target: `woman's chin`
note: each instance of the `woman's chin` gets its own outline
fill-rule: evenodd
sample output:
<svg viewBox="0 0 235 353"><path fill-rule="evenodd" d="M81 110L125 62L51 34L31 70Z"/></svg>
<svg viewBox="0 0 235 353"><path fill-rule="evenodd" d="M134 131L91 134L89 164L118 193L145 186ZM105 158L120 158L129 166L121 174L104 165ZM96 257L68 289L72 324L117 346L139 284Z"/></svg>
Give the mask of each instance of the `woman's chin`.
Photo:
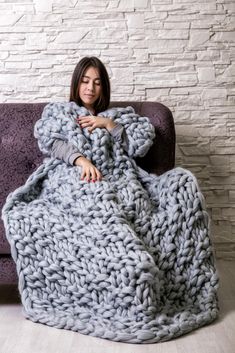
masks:
<svg viewBox="0 0 235 353"><path fill-rule="evenodd" d="M87 106L92 107L94 105L95 101L92 99L86 99L82 100L84 106Z"/></svg>

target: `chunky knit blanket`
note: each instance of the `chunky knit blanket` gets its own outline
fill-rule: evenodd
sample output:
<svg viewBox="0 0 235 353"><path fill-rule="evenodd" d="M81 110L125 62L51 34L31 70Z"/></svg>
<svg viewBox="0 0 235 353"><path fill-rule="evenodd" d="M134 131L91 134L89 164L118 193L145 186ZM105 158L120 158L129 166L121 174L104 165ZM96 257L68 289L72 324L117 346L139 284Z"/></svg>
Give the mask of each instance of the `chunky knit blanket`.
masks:
<svg viewBox="0 0 235 353"><path fill-rule="evenodd" d="M129 141L128 151L124 151L121 142L115 140L106 129L98 128L90 133L75 122L78 115L89 115L86 109L71 103L51 103L46 106L40 119L36 123L34 133L42 152L48 155L43 162L21 187L9 194L2 212L7 237L10 243L12 255L17 266L20 292L25 316L33 321L111 340L135 343L151 343L169 340L210 322L216 318L218 312L217 297L218 279L214 264L212 248L208 233L209 229L208 215L205 209L203 198L195 178L189 171L179 168L174 169L160 176L147 173L136 165L134 158L145 155L152 143L154 136L154 129L148 118L137 115L131 107L110 109L101 114L123 125ZM100 170L103 176L103 181L92 183L80 179L81 167L68 165L61 160L50 158L51 145L56 138L70 142Z"/></svg>

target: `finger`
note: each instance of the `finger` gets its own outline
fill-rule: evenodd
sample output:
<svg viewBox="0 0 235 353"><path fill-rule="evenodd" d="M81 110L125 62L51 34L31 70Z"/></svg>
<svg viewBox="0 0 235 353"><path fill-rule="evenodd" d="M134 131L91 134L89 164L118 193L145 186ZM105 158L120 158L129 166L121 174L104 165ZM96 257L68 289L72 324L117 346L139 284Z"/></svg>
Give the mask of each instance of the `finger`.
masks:
<svg viewBox="0 0 235 353"><path fill-rule="evenodd" d="M92 179L92 172L91 174L92 168L90 167L88 167L87 171L87 175L86 179L89 183Z"/></svg>
<svg viewBox="0 0 235 353"><path fill-rule="evenodd" d="M90 126L94 123L91 122L82 122L84 123L79 122L79 125L83 128Z"/></svg>
<svg viewBox="0 0 235 353"><path fill-rule="evenodd" d="M81 176L81 180L83 180L85 178L86 174L85 168L83 168L82 171Z"/></svg>
<svg viewBox="0 0 235 353"><path fill-rule="evenodd" d="M95 182L96 180L96 168L91 168L91 170L90 170L92 182Z"/></svg>
<svg viewBox="0 0 235 353"><path fill-rule="evenodd" d="M85 178L87 182L90 182L90 168L88 168L90 167L86 168L86 178Z"/></svg>
<svg viewBox="0 0 235 353"><path fill-rule="evenodd" d="M89 121L85 121L77 120L77 122L81 127L85 127L87 125L88 126L93 122Z"/></svg>
<svg viewBox="0 0 235 353"><path fill-rule="evenodd" d="M97 124L95 123L90 127L89 126L88 131L91 132L97 127Z"/></svg>
<svg viewBox="0 0 235 353"><path fill-rule="evenodd" d="M96 173L97 181L101 181L102 179L102 175L98 169L96 167Z"/></svg>
<svg viewBox="0 0 235 353"><path fill-rule="evenodd" d="M95 122L96 118L93 116L84 116L86 117L81 117L77 119L78 121L83 123L84 122Z"/></svg>
<svg viewBox="0 0 235 353"><path fill-rule="evenodd" d="M89 167L87 167L83 169L83 171L81 179L86 180L88 183L90 180L90 174Z"/></svg>
<svg viewBox="0 0 235 353"><path fill-rule="evenodd" d="M89 116L81 116L77 117L77 120L82 121L86 121L90 120L91 117Z"/></svg>

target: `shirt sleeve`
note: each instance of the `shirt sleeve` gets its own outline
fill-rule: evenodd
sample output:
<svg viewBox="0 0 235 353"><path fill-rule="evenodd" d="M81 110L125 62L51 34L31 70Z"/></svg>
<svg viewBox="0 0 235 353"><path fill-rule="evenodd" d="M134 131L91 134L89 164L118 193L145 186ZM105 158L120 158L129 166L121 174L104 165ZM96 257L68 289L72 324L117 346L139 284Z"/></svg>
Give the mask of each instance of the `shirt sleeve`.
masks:
<svg viewBox="0 0 235 353"><path fill-rule="evenodd" d="M113 136L114 140L118 141L118 142L122 143L122 145L125 151L128 151L128 138L124 128L121 124L117 123L115 127L110 130L110 134Z"/></svg>
<svg viewBox="0 0 235 353"><path fill-rule="evenodd" d="M51 150L51 155L53 158L57 158L62 160L66 163L70 165L74 165L75 160L79 157L83 156L72 144L60 139L57 139L53 142ZM117 124L114 128L110 130L110 133L116 141L122 143L124 150L127 151L128 149L128 139L124 128L121 124Z"/></svg>
<svg viewBox="0 0 235 353"><path fill-rule="evenodd" d="M79 157L83 156L73 145L65 141L58 139L56 139L53 143L51 151L51 156L62 160L66 163L70 165L74 165L74 161Z"/></svg>

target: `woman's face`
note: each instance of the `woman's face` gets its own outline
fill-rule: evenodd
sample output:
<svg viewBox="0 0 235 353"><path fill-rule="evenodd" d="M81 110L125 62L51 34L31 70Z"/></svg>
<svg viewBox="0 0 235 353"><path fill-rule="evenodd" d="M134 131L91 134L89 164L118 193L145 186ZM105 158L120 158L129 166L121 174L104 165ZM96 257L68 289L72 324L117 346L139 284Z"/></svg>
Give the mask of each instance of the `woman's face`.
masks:
<svg viewBox="0 0 235 353"><path fill-rule="evenodd" d="M79 89L79 94L80 98L82 101L84 106L89 109L92 109L95 102L100 96L101 92L101 81L99 75L99 73L97 69L91 66L84 72Z"/></svg>

